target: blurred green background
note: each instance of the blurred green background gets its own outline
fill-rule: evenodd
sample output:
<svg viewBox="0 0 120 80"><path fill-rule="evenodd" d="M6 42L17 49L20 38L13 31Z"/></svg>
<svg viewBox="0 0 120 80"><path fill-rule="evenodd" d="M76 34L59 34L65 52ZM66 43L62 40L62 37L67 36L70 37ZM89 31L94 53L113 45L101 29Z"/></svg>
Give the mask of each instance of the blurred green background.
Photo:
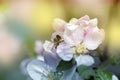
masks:
<svg viewBox="0 0 120 80"><path fill-rule="evenodd" d="M101 28L105 29L106 37L105 41L103 44L102 49L106 49L105 50L104 54L106 54L110 56L120 56L120 0L0 0L0 80L28 80L26 76L21 72L20 66L22 61L28 58L34 57L36 55L34 51L34 44L35 40L49 40L53 31L52 26L53 20L56 18L60 18L65 20L68 21L72 18L80 18L81 16L88 15L92 18L98 18L99 25L97 25ZM119 73L116 75L120 76L120 72L115 71L117 70L120 71L120 67L114 66L117 67L113 72ZM119 58L118 61L119 63Z"/></svg>

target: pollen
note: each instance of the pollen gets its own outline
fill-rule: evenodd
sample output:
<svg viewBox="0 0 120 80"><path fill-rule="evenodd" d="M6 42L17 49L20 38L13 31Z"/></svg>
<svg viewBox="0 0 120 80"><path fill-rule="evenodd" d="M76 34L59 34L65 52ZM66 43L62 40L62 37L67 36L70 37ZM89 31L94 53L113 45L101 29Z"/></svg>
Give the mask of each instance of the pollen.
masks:
<svg viewBox="0 0 120 80"><path fill-rule="evenodd" d="M80 55L81 54L83 54L87 52L88 51L85 47L83 43L81 44L79 44L76 48L76 53Z"/></svg>

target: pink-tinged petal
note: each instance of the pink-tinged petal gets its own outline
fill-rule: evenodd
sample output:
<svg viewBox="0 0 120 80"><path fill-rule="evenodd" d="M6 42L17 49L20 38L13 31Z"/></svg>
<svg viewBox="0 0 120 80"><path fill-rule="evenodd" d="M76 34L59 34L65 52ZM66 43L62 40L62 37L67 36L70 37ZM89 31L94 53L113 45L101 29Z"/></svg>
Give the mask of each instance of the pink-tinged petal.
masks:
<svg viewBox="0 0 120 80"><path fill-rule="evenodd" d="M91 26L96 27L98 25L98 21L97 18L92 19L90 20L88 25Z"/></svg>
<svg viewBox="0 0 120 80"><path fill-rule="evenodd" d="M77 46L78 43L81 43L84 37L84 30L80 28L76 29L75 33L74 31L72 35L73 36L73 40Z"/></svg>
<svg viewBox="0 0 120 80"><path fill-rule="evenodd" d="M60 58L65 61L70 61L73 57L73 52L71 48L69 47L71 46L67 46L69 45L62 43L64 44L60 44L57 48L57 53Z"/></svg>
<svg viewBox="0 0 120 80"><path fill-rule="evenodd" d="M72 35L73 32L75 32L73 31L79 27L71 24L68 24L66 28L65 27L65 31L63 35L64 41L68 44L72 46L74 45L74 43Z"/></svg>
<svg viewBox="0 0 120 80"><path fill-rule="evenodd" d="M78 66L82 65L89 66L93 65L95 62L93 58L94 57L92 57L89 55L80 55L77 59L76 57L77 66Z"/></svg>
<svg viewBox="0 0 120 80"><path fill-rule="evenodd" d="M35 44L35 52L39 54L42 54L43 50L43 45L41 41L36 41Z"/></svg>
<svg viewBox="0 0 120 80"><path fill-rule="evenodd" d="M70 35L64 35L63 38L64 36L64 40L68 45L73 46L75 45L73 40L72 40Z"/></svg>
<svg viewBox="0 0 120 80"><path fill-rule="evenodd" d="M79 25L80 27L84 27L83 28L88 26L90 19L88 15L87 15L85 16L84 16L78 20L77 25Z"/></svg>
<svg viewBox="0 0 120 80"><path fill-rule="evenodd" d="M55 19L53 23L53 29L58 32L64 32L66 22L64 20L60 19Z"/></svg>
<svg viewBox="0 0 120 80"><path fill-rule="evenodd" d="M89 21L90 19L88 15L86 15L82 17L78 20L85 20Z"/></svg>
<svg viewBox="0 0 120 80"><path fill-rule="evenodd" d="M64 33L64 34L63 38L64 36L64 41L68 44L72 46L76 46L77 44L81 43L84 37L84 30L80 27L76 25L68 25Z"/></svg>
<svg viewBox="0 0 120 80"><path fill-rule="evenodd" d="M85 37L84 42L85 47L89 50L94 50L101 44L104 39L105 34L103 29L99 29L97 27L89 29Z"/></svg>

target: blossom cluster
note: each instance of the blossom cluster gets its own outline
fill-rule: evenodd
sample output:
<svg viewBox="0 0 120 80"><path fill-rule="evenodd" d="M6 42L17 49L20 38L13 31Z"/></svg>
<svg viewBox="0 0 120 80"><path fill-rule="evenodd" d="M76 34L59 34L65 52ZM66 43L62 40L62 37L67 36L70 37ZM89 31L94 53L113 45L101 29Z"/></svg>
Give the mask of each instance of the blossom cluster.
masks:
<svg viewBox="0 0 120 80"><path fill-rule="evenodd" d="M105 35L105 33L103 29L99 29L98 26L98 21L96 18L92 19L88 18L90 17L86 15L85 16L79 19L74 18L69 21L70 22L65 22L64 20L60 19L55 19L53 26L55 32L52 34L50 42L49 40L47 40L43 43L40 41L36 41L35 46L35 50L39 55L37 59L31 61L27 66L27 71L30 76L33 80L53 80L55 79L50 79L49 74L50 76L51 72L57 72L57 69L61 61L69 62L74 60L74 63L71 69L64 71L64 70L59 72L58 74L62 74L63 72L62 78L61 76L60 80L85 80L83 78L79 76L79 75L76 71L77 68L82 65L87 66L92 66L95 62L94 58L89 54L91 54L90 51L95 50L100 46L104 39ZM112 76L113 80L117 80L116 76ZM74 75L74 79L73 78Z"/></svg>

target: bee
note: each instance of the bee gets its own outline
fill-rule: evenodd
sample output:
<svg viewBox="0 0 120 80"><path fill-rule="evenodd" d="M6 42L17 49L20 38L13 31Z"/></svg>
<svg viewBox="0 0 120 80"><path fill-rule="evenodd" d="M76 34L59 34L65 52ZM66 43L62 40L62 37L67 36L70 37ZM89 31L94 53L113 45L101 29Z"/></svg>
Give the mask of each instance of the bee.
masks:
<svg viewBox="0 0 120 80"><path fill-rule="evenodd" d="M54 39L54 45L56 49L58 45L64 41L62 37L60 35L56 35L56 37Z"/></svg>

